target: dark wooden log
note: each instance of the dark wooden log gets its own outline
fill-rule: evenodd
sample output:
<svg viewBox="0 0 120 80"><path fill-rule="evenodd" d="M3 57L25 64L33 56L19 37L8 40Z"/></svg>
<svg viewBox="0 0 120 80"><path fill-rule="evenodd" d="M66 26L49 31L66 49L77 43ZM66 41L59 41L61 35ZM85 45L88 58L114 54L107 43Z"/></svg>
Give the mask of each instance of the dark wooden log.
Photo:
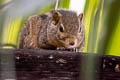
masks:
<svg viewBox="0 0 120 80"><path fill-rule="evenodd" d="M1 61L0 68L0 80L40 80L120 80L120 57L116 56L105 55L99 54L90 54L77 52L63 51L48 50L28 49L0 49L0 63Z"/></svg>

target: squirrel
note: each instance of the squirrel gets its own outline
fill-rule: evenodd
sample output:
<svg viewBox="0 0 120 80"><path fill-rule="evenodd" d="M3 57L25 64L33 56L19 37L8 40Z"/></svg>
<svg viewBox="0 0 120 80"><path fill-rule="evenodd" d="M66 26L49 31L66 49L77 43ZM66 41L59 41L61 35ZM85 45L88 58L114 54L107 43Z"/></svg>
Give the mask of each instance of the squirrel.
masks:
<svg viewBox="0 0 120 80"><path fill-rule="evenodd" d="M19 47L20 49L24 48L45 49L49 49L53 50L58 49L62 49L62 48L67 50L68 49L74 50L77 51L82 51L84 47L85 39L85 34L83 22L83 13L80 13L78 16L76 12L68 10L53 10L41 15L36 15L30 16L24 25L24 26L20 32Z"/></svg>

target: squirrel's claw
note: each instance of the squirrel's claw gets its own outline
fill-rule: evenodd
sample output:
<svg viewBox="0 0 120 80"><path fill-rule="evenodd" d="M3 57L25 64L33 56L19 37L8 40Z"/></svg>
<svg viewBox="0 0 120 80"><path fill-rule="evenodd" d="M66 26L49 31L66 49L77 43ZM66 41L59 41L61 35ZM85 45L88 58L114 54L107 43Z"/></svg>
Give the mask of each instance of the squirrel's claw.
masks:
<svg viewBox="0 0 120 80"><path fill-rule="evenodd" d="M77 48L65 49L67 48L62 47L58 47L57 50L64 51L68 51L77 52L78 51Z"/></svg>
<svg viewBox="0 0 120 80"><path fill-rule="evenodd" d="M57 47L57 50L62 50L60 51L67 50L63 47Z"/></svg>
<svg viewBox="0 0 120 80"><path fill-rule="evenodd" d="M71 49L70 50L70 51L77 52L77 48L73 48Z"/></svg>

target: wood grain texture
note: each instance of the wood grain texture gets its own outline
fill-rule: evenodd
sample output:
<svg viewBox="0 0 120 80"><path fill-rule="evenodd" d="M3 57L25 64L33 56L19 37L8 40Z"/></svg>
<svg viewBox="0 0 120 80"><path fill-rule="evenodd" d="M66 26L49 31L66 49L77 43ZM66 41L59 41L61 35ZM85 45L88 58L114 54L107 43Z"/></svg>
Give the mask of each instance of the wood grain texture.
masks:
<svg viewBox="0 0 120 80"><path fill-rule="evenodd" d="M1 61L0 68L0 80L6 79L13 80L85 80L84 78L85 74L83 73L93 73L95 77L94 76L94 80L120 80L120 57L107 55L95 54L91 54L75 52L65 51L46 50L30 49L0 49L0 63ZM94 66L92 67L88 67L90 66L89 57L93 62L90 63ZM87 63L88 61L89 63ZM89 77L88 78L89 80Z"/></svg>

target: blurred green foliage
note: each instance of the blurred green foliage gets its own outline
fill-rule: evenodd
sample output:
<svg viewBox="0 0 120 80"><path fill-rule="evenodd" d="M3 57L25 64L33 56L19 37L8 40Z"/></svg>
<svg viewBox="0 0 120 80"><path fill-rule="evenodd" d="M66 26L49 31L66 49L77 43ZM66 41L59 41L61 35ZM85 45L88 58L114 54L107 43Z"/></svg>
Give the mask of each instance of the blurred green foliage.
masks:
<svg viewBox="0 0 120 80"><path fill-rule="evenodd" d="M95 0L89 1L91 0L86 0L85 10L84 11L85 16L84 23L85 21L86 35L86 45L85 52L94 53L99 53L115 55L120 55L120 31L119 33L120 25L120 0Z"/></svg>
<svg viewBox="0 0 120 80"><path fill-rule="evenodd" d="M95 24L94 20L95 21L96 14L98 9L99 1L100 0L96 0L90 1L91 0L86 0L85 8L84 13L84 17L85 31L85 36L86 34L85 40L86 38L85 43L86 41L85 46L85 52L90 52L88 53L95 52L94 49L96 44L95 44L97 36L96 37L97 33L97 26L95 26L94 22Z"/></svg>
<svg viewBox="0 0 120 80"><path fill-rule="evenodd" d="M62 9L60 8L65 9L69 9L70 1L71 0L59 0L59 4L58 9Z"/></svg>
<svg viewBox="0 0 120 80"><path fill-rule="evenodd" d="M102 48L98 48L98 52L102 51L100 52L113 55L117 55L120 56L120 30L119 32L120 28L120 0L111 0L107 1L105 0L104 2L103 17L103 21L102 23L101 34L103 29L105 33L104 33L105 35L101 38L99 39L103 39L101 42L100 40L98 45L103 48L101 49ZM105 28L106 26L106 30ZM101 44L102 42L102 46Z"/></svg>
<svg viewBox="0 0 120 80"><path fill-rule="evenodd" d="M2 0L0 0L0 6L2 4Z"/></svg>
<svg viewBox="0 0 120 80"><path fill-rule="evenodd" d="M0 24L0 44L2 40L2 24ZM0 7L2 5L3 1L1 0L0 1ZM0 22L2 22L1 19Z"/></svg>
<svg viewBox="0 0 120 80"><path fill-rule="evenodd" d="M18 41L19 31L22 25L22 19L23 21L22 17L18 17L14 19L11 19L5 22L4 28L3 37L2 43L4 44L7 43L14 44L14 45L18 44ZM6 28L6 26L7 26L7 27ZM7 48L8 48L8 47L7 46Z"/></svg>

